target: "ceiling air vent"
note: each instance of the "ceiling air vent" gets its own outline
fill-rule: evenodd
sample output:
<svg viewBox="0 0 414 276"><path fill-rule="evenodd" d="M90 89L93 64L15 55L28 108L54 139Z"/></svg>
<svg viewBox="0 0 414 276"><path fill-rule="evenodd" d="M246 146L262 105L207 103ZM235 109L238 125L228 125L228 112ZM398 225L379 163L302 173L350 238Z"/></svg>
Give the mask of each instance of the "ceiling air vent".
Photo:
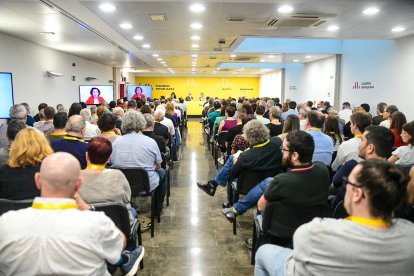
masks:
<svg viewBox="0 0 414 276"><path fill-rule="evenodd" d="M251 61L255 59L254 57L246 57L240 56L242 57L237 57L232 60L237 61L245 61L243 62L247 61Z"/></svg>
<svg viewBox="0 0 414 276"><path fill-rule="evenodd" d="M331 14L307 14L297 13L299 14L294 14L287 16L275 15L268 19L262 27L266 29L287 28L305 28L313 26L318 26L326 22L325 19L335 16Z"/></svg>
<svg viewBox="0 0 414 276"><path fill-rule="evenodd" d="M230 22L244 22L246 18L244 17L233 17L231 16L226 19Z"/></svg>
<svg viewBox="0 0 414 276"><path fill-rule="evenodd" d="M214 60L218 58L215 56L210 56L209 58L210 60Z"/></svg>

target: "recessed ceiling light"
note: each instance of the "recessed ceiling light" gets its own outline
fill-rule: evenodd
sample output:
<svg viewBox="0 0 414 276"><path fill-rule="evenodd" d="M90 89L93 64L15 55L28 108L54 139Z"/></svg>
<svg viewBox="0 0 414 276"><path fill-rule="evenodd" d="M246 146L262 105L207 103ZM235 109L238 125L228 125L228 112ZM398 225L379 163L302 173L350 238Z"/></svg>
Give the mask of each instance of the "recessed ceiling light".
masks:
<svg viewBox="0 0 414 276"><path fill-rule="evenodd" d="M195 29L199 29L203 28L203 25L199 23L194 23L190 25L191 27L191 28Z"/></svg>
<svg viewBox="0 0 414 276"><path fill-rule="evenodd" d="M193 12L197 13L201 13L201 12L205 11L205 7L203 5L199 4L194 4L190 6L189 9Z"/></svg>
<svg viewBox="0 0 414 276"><path fill-rule="evenodd" d="M147 44L143 44L142 47L145 48L151 48L151 45Z"/></svg>
<svg viewBox="0 0 414 276"><path fill-rule="evenodd" d="M368 8L364 10L363 9L363 14L367 15L371 15L375 14L379 12L379 9L375 7L370 7Z"/></svg>
<svg viewBox="0 0 414 276"><path fill-rule="evenodd" d="M286 5L279 7L278 10L279 13L289 13L293 11L293 7Z"/></svg>
<svg viewBox="0 0 414 276"><path fill-rule="evenodd" d="M164 68L165 67L169 66L167 64L163 64Z"/></svg>
<svg viewBox="0 0 414 276"><path fill-rule="evenodd" d="M143 40L144 37L140 35L135 35L133 38L136 40Z"/></svg>
<svg viewBox="0 0 414 276"><path fill-rule="evenodd" d="M293 62L299 62L299 60L298 59L294 59Z"/></svg>
<svg viewBox="0 0 414 276"><path fill-rule="evenodd" d="M167 63L164 61L159 62L162 64L163 64Z"/></svg>
<svg viewBox="0 0 414 276"><path fill-rule="evenodd" d="M132 25L128 23L123 23L119 25L121 28L126 29L131 29L132 27Z"/></svg>
<svg viewBox="0 0 414 276"><path fill-rule="evenodd" d="M231 58L235 58L237 56L235 54L231 54L230 56Z"/></svg>
<svg viewBox="0 0 414 276"><path fill-rule="evenodd" d="M260 59L260 62L265 62L267 60L263 59Z"/></svg>
<svg viewBox="0 0 414 276"><path fill-rule="evenodd" d="M152 54L153 57L158 57L160 55L158 54Z"/></svg>
<svg viewBox="0 0 414 276"><path fill-rule="evenodd" d="M160 58L157 58L158 61L162 61L164 59Z"/></svg>
<svg viewBox="0 0 414 276"><path fill-rule="evenodd" d="M309 59L313 57L309 55L308 55L304 57L307 59Z"/></svg>
<svg viewBox="0 0 414 276"><path fill-rule="evenodd" d="M269 55L268 58L274 58L276 56L272 55Z"/></svg>
<svg viewBox="0 0 414 276"><path fill-rule="evenodd" d="M191 40L200 40L201 38L201 37L197 35L193 35L192 37L191 35Z"/></svg>
<svg viewBox="0 0 414 276"><path fill-rule="evenodd" d="M191 47L194 48L199 48L199 45L197 44L192 44Z"/></svg>
<svg viewBox="0 0 414 276"><path fill-rule="evenodd" d="M102 11L107 12L112 12L116 10L116 7L113 5L109 3L105 3L99 6L99 7Z"/></svg>
<svg viewBox="0 0 414 276"><path fill-rule="evenodd" d="M328 27L327 30L330 31L335 31L339 30L339 27L336 25L332 25Z"/></svg>
<svg viewBox="0 0 414 276"><path fill-rule="evenodd" d="M405 28L401 26L396 26L398 27L394 27L392 30L392 32L396 32L397 34L397 32L401 32L405 30Z"/></svg>
<svg viewBox="0 0 414 276"><path fill-rule="evenodd" d="M192 54L192 57L198 57L198 55L196 54Z"/></svg>

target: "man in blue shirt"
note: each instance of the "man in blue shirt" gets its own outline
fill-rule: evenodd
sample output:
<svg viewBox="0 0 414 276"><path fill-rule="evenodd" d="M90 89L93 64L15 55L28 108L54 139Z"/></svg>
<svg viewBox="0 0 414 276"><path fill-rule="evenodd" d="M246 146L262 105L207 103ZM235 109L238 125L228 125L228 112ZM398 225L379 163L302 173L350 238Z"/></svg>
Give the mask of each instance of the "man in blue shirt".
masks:
<svg viewBox="0 0 414 276"><path fill-rule="evenodd" d="M324 125L325 119L325 115L317 111L309 111L308 115L306 127L308 133L313 137L315 144L315 148L312 160L313 162L318 161L322 162L327 165L331 165L333 150L333 140L329 136L325 134L321 131Z"/></svg>

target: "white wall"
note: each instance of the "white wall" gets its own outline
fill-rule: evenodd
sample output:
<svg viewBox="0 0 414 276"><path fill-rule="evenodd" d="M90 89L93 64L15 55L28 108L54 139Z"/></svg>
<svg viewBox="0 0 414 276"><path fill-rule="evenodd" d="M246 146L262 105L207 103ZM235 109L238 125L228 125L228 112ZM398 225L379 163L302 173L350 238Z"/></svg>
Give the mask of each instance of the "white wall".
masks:
<svg viewBox="0 0 414 276"><path fill-rule="evenodd" d="M32 114L37 114L37 105L41 102L45 102L54 106L60 102L68 109L71 104L79 101L79 84L86 84L90 85L97 84L109 84L107 81L112 79L112 68L108 66L103 65L81 58L58 51L47 48L16 38L0 33L0 71L13 73L13 77L14 99L15 103L27 102L31 107ZM61 73L65 76L57 78L52 78L45 76L48 70ZM84 81L87 76L99 79L91 82ZM71 76L76 76L76 81L72 81ZM71 63L77 63L74 68Z"/></svg>
<svg viewBox="0 0 414 276"><path fill-rule="evenodd" d="M303 86L304 74L304 64L290 64L285 70L285 90L284 97L282 97L283 102L287 99L289 99L295 101L299 103L303 97L305 96L301 94L305 91Z"/></svg>
<svg viewBox="0 0 414 276"><path fill-rule="evenodd" d="M316 61L307 63L306 62L304 67L303 90L300 99L298 99L298 102L305 102L308 100L325 101L329 101L332 105L334 104L335 84L336 58L335 56Z"/></svg>
<svg viewBox="0 0 414 276"><path fill-rule="evenodd" d="M265 74L264 74L260 76L259 91L259 97L269 97L273 98L278 97L280 100L282 91L281 92L282 78L282 72L283 71L279 70L278 71Z"/></svg>
<svg viewBox="0 0 414 276"><path fill-rule="evenodd" d="M400 74L405 75L410 74L410 71L403 72L399 70L396 72L395 68L398 55L407 55L403 53L396 53L396 42L393 40L374 40L370 41L358 40L347 40L343 42L343 47L340 88L341 93L340 102L348 101L353 106L358 106L363 103L368 103L371 107L371 113L374 114L377 104L382 101L399 106L404 102L404 98L401 92L396 90L395 87L398 82L396 75ZM363 82L370 82L373 88L363 89L362 87ZM360 89L354 89L353 86L357 81L360 86ZM407 112L410 110L401 110ZM414 42L411 46L414 47Z"/></svg>

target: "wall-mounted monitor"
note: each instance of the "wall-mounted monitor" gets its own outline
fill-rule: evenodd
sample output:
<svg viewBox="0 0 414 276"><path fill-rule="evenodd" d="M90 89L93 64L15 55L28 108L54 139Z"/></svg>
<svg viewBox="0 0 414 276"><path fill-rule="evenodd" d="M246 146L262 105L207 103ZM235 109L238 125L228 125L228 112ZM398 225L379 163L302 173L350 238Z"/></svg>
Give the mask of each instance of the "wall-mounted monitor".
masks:
<svg viewBox="0 0 414 276"><path fill-rule="evenodd" d="M9 118L9 110L12 105L14 105L13 88L12 73L4 72L0 72L0 118Z"/></svg>
<svg viewBox="0 0 414 276"><path fill-rule="evenodd" d="M140 93L144 94L146 98L152 98L152 86L146 85L128 85L127 88L127 97L129 101L132 98L136 98L135 94L139 94Z"/></svg>
<svg viewBox="0 0 414 276"><path fill-rule="evenodd" d="M113 91L113 86L111 85L80 85L79 88L79 98L80 102L85 102L85 104L90 105L102 104L104 102L110 103L109 102L114 100Z"/></svg>

